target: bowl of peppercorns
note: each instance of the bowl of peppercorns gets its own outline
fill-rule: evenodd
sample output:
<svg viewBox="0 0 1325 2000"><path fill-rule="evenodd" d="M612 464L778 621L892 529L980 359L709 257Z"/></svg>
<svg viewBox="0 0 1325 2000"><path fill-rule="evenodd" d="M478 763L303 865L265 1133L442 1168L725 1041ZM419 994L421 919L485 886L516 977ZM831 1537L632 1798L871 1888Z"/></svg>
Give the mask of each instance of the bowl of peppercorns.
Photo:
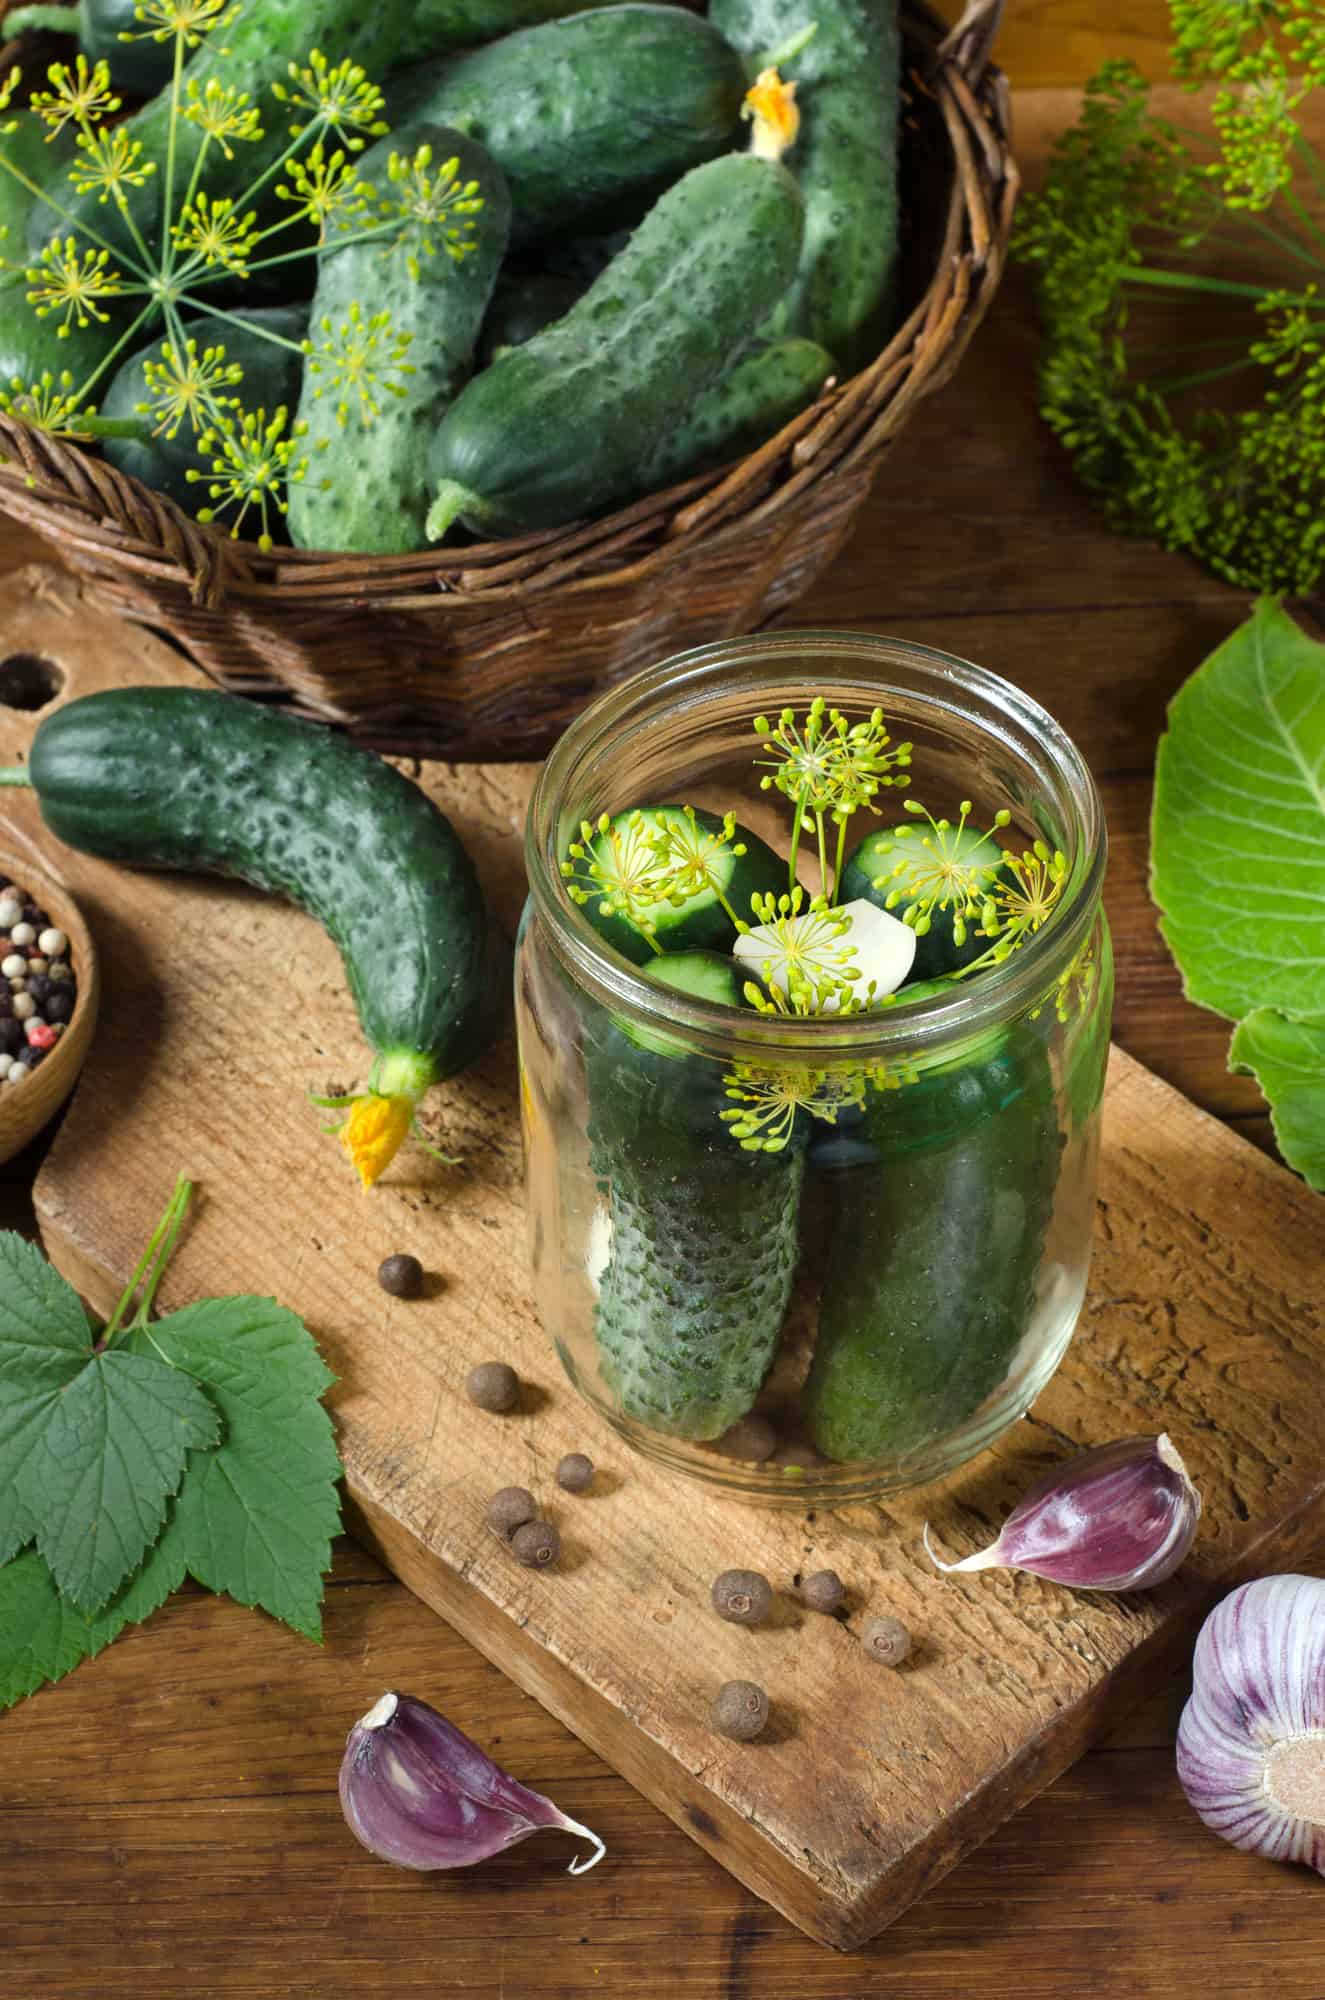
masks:
<svg viewBox="0 0 1325 2000"><path fill-rule="evenodd" d="M0 847L0 1163L14 1156L40 1131L71 1092L87 1052L95 1024L98 996L97 960L90 933L71 895L28 859Z"/></svg>

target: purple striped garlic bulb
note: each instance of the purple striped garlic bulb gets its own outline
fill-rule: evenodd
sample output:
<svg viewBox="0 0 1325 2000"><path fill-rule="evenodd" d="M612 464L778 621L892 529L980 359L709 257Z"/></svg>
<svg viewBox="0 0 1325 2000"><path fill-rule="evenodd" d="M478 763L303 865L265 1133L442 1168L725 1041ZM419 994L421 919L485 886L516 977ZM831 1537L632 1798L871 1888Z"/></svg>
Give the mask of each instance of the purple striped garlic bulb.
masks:
<svg viewBox="0 0 1325 2000"><path fill-rule="evenodd" d="M1235 1847L1277 1860L1301 1862L1325 1875L1325 1581L1295 1574L1258 1579L1234 1590L1209 1616L1198 1638L1193 1663L1193 1692L1181 1718L1177 1746L1178 1776L1189 1801L1208 1826Z"/></svg>

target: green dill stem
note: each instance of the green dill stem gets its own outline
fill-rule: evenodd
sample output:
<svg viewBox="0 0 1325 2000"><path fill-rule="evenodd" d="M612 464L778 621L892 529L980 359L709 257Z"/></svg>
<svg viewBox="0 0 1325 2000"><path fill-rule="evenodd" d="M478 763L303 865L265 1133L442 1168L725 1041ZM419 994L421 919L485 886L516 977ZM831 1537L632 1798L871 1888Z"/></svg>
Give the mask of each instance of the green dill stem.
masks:
<svg viewBox="0 0 1325 2000"><path fill-rule="evenodd" d="M82 234L97 246L117 258L146 286L151 280L151 271L138 266L134 259L124 256L97 231L80 218L76 218L55 199L51 191L41 187L11 163L0 149L0 166L38 201L52 210L71 230ZM25 271L34 266L24 266Z"/></svg>
<svg viewBox="0 0 1325 2000"><path fill-rule="evenodd" d="M75 406L79 405L155 310L155 301L149 299L147 303L123 332L77 390L74 399ZM98 433L102 435L116 435L112 430Z"/></svg>
<svg viewBox="0 0 1325 2000"><path fill-rule="evenodd" d="M1255 368L1259 365L1249 356L1244 355L1241 359L1190 375L1153 385L1153 393L1166 397Z"/></svg>
<svg viewBox="0 0 1325 2000"><path fill-rule="evenodd" d="M182 26L177 26L175 32L170 110L168 124L167 155L163 184L161 277L169 278L174 266L172 222L181 78L184 65L185 32Z"/></svg>
<svg viewBox="0 0 1325 2000"><path fill-rule="evenodd" d="M803 785L794 803L794 823L792 840L788 860L788 874L789 890L794 891L797 885L797 867L805 798L808 785Z"/></svg>
<svg viewBox="0 0 1325 2000"><path fill-rule="evenodd" d="M649 946L657 956L665 955L662 946L658 944L656 938L652 932L648 931L641 932Z"/></svg>
<svg viewBox="0 0 1325 2000"><path fill-rule="evenodd" d="M214 303L190 294L182 294L176 303L195 310L286 348L302 356L305 350L300 343L276 334L269 329L257 326L237 315L223 310Z"/></svg>
<svg viewBox="0 0 1325 2000"><path fill-rule="evenodd" d="M844 818L839 823L837 847L830 903L836 907L839 899L845 854L845 846L848 821Z"/></svg>
<svg viewBox="0 0 1325 2000"><path fill-rule="evenodd" d="M178 246L167 222L167 232L162 248L162 274L179 282L186 282L195 265L204 262L199 252L186 262L182 270L176 268L175 260ZM186 212L196 193L202 167L213 135L204 130L202 143L195 158L180 215Z"/></svg>
<svg viewBox="0 0 1325 2000"><path fill-rule="evenodd" d="M1294 135L1294 147L1299 154L1309 174L1321 192L1325 194L1325 162L1312 144L1307 139L1302 131L1298 130Z"/></svg>
<svg viewBox="0 0 1325 2000"><path fill-rule="evenodd" d="M1315 241L1325 247L1325 230L1318 225L1296 195L1289 190L1284 190L1282 198L1298 220L1301 225Z"/></svg>
<svg viewBox="0 0 1325 2000"><path fill-rule="evenodd" d="M182 1217L193 1187L182 1174L178 1179L168 1207L158 1223L143 1255L125 1287L111 1317L102 1330L97 1342L97 1351L104 1350L120 1330L129 1307L168 1234L173 1245L177 1209Z"/></svg>
<svg viewBox="0 0 1325 2000"><path fill-rule="evenodd" d="M829 883L826 849L824 818L822 811L816 808L815 819L819 862L820 866L822 892L827 895Z"/></svg>
<svg viewBox="0 0 1325 2000"><path fill-rule="evenodd" d="M337 237L334 247L337 251L345 246L390 238L395 239L401 234L400 223L390 223L364 232L348 233ZM315 245L248 262L247 269L251 272L269 269L279 265L314 255L327 245ZM301 218L295 216L290 221L296 221Z"/></svg>
<svg viewBox="0 0 1325 2000"><path fill-rule="evenodd" d="M247 189L235 203L236 211L253 202L271 180L280 172L295 153L307 143L310 149L325 137L330 128L330 123L324 115L318 114L311 124L292 136L284 151Z"/></svg>
<svg viewBox="0 0 1325 2000"><path fill-rule="evenodd" d="M1262 300L1283 288L1254 285L1228 280L1222 280L1184 273L1136 267L1126 270L1123 282L1162 289L1186 290L1235 297L1245 297ZM1317 308L1307 308L1325 311L1325 301Z"/></svg>

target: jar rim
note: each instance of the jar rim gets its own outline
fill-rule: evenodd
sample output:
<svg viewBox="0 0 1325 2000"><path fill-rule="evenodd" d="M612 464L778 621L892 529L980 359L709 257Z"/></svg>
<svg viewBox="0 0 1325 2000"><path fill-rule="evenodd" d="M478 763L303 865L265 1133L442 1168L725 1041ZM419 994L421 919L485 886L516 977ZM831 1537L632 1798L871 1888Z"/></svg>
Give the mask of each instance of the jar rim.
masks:
<svg viewBox="0 0 1325 2000"><path fill-rule="evenodd" d="M869 1052L877 1062L895 1050L934 1052L1016 1018L1044 999L1083 946L1095 921L1107 859L1107 839L1101 801L1091 773L1071 738L1041 705L1010 681L955 654L882 634L806 628L720 641L665 658L613 685L582 711L558 740L538 777L526 819L525 860L533 902L566 969L602 1003L727 1058L745 1048L760 1060L835 1061ZM798 662L810 678L815 654L835 658L839 684L868 664L876 670L869 684L858 682L860 696L888 712L888 689L877 669L902 665L912 677L910 687L938 712L967 713L973 699L999 717L1029 762L1032 748L1057 778L1071 813L1069 869L1054 916L1015 951L970 984L954 983L951 992L907 1002L904 988L892 1008L862 1015L791 1017L742 1011L736 1025L732 1009L653 982L603 940L583 909L565 891L557 845L565 798L604 742L658 705L660 695L695 708L735 670Z"/></svg>

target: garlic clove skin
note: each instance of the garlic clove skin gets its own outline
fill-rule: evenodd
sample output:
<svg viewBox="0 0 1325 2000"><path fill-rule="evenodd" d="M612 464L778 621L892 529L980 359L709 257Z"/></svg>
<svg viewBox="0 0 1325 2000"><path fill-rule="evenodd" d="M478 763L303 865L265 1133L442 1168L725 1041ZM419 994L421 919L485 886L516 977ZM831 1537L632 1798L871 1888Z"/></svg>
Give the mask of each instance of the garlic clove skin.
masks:
<svg viewBox="0 0 1325 2000"><path fill-rule="evenodd" d="M1185 1794L1204 1823L1235 1847L1276 1860L1301 1862L1325 1876L1325 1581L1293 1574L1256 1580L1233 1591L1208 1617L1198 1639L1193 1660L1193 1691L1179 1725L1176 1769Z"/></svg>
<svg viewBox="0 0 1325 2000"><path fill-rule="evenodd" d="M423 1871L473 1866L546 1827L568 1831L592 1843L594 1851L570 1864L569 1873L580 1874L597 1864L607 1850L588 1828L564 1815L549 1799L520 1784L431 1706L415 1698L388 1691L350 1731L338 1781L342 1810L352 1832L371 1853L398 1866Z"/></svg>
<svg viewBox="0 0 1325 2000"><path fill-rule="evenodd" d="M1042 1479L1014 1508L993 1545L958 1562L944 1562L934 1552L926 1525L924 1545L937 1567L948 1573L998 1568L1018 1569L1081 1590L1123 1592L1153 1588L1173 1575L1189 1551L1201 1513L1201 1499L1169 1437L1161 1436L1122 1439L1082 1454Z"/></svg>

